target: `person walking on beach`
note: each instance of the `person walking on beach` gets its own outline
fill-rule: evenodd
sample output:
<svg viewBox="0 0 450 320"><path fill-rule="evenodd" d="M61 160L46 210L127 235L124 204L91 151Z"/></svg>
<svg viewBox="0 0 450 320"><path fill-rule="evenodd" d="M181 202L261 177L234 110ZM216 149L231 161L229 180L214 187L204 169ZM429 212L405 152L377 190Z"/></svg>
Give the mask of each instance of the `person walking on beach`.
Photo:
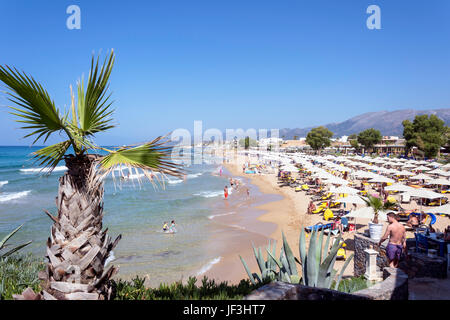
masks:
<svg viewBox="0 0 450 320"><path fill-rule="evenodd" d="M379 246L383 242L389 237L389 242L386 248L386 254L388 258L390 267L398 268L399 261L403 251L406 249L406 231L403 225L397 221L395 213L391 212L387 214L387 218L389 223L385 233L379 242Z"/></svg>
<svg viewBox="0 0 450 320"><path fill-rule="evenodd" d="M250 194L249 189L248 187L246 191L247 195L247 199L250 199Z"/></svg>
<svg viewBox="0 0 450 320"><path fill-rule="evenodd" d="M228 197L228 188L226 185L224 188L224 199L227 199Z"/></svg>

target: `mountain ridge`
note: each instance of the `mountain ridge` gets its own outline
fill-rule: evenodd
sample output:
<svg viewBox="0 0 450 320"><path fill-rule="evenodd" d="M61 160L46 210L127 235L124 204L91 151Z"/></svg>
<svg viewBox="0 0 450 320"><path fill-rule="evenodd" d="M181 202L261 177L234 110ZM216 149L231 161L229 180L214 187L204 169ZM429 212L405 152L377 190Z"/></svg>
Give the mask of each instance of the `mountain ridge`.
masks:
<svg viewBox="0 0 450 320"><path fill-rule="evenodd" d="M334 133L334 138L355 133L357 134L362 131L371 128L379 130L383 136L402 136L403 132L402 120L408 120L412 121L416 115L428 114L426 115L434 114L444 121L446 125L450 125L450 108L444 108L442 109L419 110L413 109L406 109L391 111L385 111L369 112L358 115L341 122L335 122L322 125L324 126ZM307 133L314 127L310 127L289 129L291 128L284 128L279 130L279 135L285 139L293 139L294 136L302 137L306 137Z"/></svg>

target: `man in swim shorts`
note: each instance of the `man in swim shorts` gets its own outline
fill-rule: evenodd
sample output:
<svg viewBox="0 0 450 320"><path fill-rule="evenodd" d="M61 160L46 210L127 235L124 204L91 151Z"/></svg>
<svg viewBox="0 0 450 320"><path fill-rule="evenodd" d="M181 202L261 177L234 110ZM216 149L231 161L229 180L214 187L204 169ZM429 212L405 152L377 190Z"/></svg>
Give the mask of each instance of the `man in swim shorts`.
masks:
<svg viewBox="0 0 450 320"><path fill-rule="evenodd" d="M390 267L398 268L399 261L401 257L402 253L406 248L406 232L404 226L397 221L396 216L394 212L387 213L387 217L389 224L385 233L379 242L379 246L383 242L389 237L389 242L386 248L386 254L388 258Z"/></svg>

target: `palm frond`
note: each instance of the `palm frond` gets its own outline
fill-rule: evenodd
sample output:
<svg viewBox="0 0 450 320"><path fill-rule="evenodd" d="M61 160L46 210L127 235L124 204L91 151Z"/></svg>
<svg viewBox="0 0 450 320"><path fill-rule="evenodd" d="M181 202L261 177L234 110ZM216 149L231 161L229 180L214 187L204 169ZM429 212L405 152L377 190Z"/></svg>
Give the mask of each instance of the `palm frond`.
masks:
<svg viewBox="0 0 450 320"><path fill-rule="evenodd" d="M114 127L111 116L114 111L111 107L112 103L109 99L111 95L106 95L109 87L108 83L115 59L113 50L112 49L108 59L106 58L99 71L99 58L95 61L94 56L92 59L88 82L85 90L84 86L84 82L83 78L77 85L78 93L78 104L77 108L79 124L80 128L84 135L92 135L98 132L105 131Z"/></svg>
<svg viewBox="0 0 450 320"><path fill-rule="evenodd" d="M51 134L57 131L65 130L65 121L63 116L61 116L53 101L51 99L47 91L34 78L8 66L0 66L0 79L11 92L6 92L9 101L13 102L18 107L9 107L15 111L10 113L20 118L16 121L27 124L21 129L30 129L33 131L24 137L37 136L34 141L33 144L43 137L45 142Z"/></svg>
<svg viewBox="0 0 450 320"><path fill-rule="evenodd" d="M127 167L132 173L131 169L134 168L138 174L137 169L141 169L145 176L152 182L154 177L153 173L157 172L163 175L167 174L168 175L180 177L184 174L175 163L172 158L172 147L168 146L164 137L158 137L158 138L150 142L137 146L130 146L122 147L116 150L111 151L108 155L100 158L99 164L100 170L102 170L104 175L108 175L118 168Z"/></svg>
<svg viewBox="0 0 450 320"><path fill-rule="evenodd" d="M43 148L36 151L32 153L34 155L34 159L38 162L40 166L49 167L50 169L47 173L51 173L56 166L63 158L67 151L71 145L71 140L67 140L62 142L49 146Z"/></svg>

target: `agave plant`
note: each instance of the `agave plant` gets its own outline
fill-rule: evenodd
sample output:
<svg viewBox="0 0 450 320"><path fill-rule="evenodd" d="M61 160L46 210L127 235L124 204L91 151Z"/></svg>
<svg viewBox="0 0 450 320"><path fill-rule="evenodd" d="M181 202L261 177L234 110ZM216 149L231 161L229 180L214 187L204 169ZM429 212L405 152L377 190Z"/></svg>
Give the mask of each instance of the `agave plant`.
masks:
<svg viewBox="0 0 450 320"><path fill-rule="evenodd" d="M256 285L256 281L263 283L267 281L272 281L278 278L278 273L276 267L276 263L271 259L265 260L262 254L261 248L257 249L252 245L256 261L258 266L260 270L260 274L255 273L251 273L249 268L247 264L243 258L239 256L243 265L249 276L250 280L252 284ZM276 253L276 241L273 242L273 248L272 245L271 240L269 240L267 250L272 252L274 256Z"/></svg>
<svg viewBox="0 0 450 320"><path fill-rule="evenodd" d="M7 242L15 233L19 231L19 229L24 225L21 225L7 235L1 240L0 239L0 260L1 260L18 251L33 242L29 241L20 245L14 247L3 253L1 251L2 250L9 247L8 243Z"/></svg>
<svg viewBox="0 0 450 320"><path fill-rule="evenodd" d="M323 229L320 233L313 231L310 238L308 251L306 248L306 237L303 229L300 234L299 245L300 260L295 257L283 233L282 235L283 241L279 259L275 258L276 252L276 244L271 248L270 240L267 250L268 261L265 261L260 249L253 248L256 260L261 271L260 275L251 272L244 259L240 257L246 271L252 283L274 280L297 284L300 283L307 286L327 288L331 288L334 279L336 279L334 289L337 289L342 278L343 273L353 257L353 254L347 259L336 280L337 271L333 268L337 257L337 252L342 247L341 236L337 237L335 243L330 247L331 233L329 233L324 247ZM297 270L297 264L301 265L302 271L300 276Z"/></svg>
<svg viewBox="0 0 450 320"><path fill-rule="evenodd" d="M166 175L181 176L182 170L170 159L171 151L165 138L159 137L142 145L126 146L118 148L103 148L94 144L92 140L95 134L106 131L114 127L112 116L114 110L108 93L110 76L114 63L114 53L112 49L100 68L98 59L92 58L91 67L86 87L83 80L77 82L77 100L71 88L71 108L63 112L58 109L46 90L33 77L8 66L0 66L0 80L8 88L7 97L16 106L9 106L19 122L25 124L22 128L31 131L24 137L35 136L34 144L39 141L45 142L53 134L66 137L63 141L43 148L33 153L34 159L50 173L60 161L64 160L68 171L60 178L56 206L57 212L56 216L46 211L53 222L46 249L48 261L45 279L43 279L43 296L47 299L110 299L112 290L109 280L118 270L114 265L105 271L105 262L120 239L120 234L113 242L106 229L102 231L103 205L103 181L106 175L112 173L115 169L125 167L143 172L146 178L153 182L160 178L153 173L159 173L162 178Z"/></svg>
<svg viewBox="0 0 450 320"><path fill-rule="evenodd" d="M379 212L382 211L386 211L391 210L397 207L397 204L389 201L383 202L380 198L369 195L366 197L361 197L362 201L363 199L367 206L373 209L374 213L374 219L371 221L375 224L378 224Z"/></svg>

